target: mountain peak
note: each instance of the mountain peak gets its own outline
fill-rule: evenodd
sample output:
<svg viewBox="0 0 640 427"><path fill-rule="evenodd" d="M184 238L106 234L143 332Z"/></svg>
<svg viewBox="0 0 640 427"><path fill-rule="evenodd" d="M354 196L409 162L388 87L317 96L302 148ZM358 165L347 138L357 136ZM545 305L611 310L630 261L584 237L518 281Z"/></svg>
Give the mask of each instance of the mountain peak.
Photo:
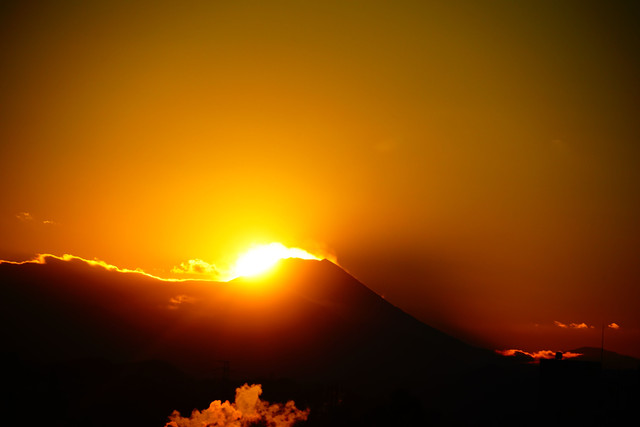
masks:
<svg viewBox="0 0 640 427"><path fill-rule="evenodd" d="M4 297L0 303L4 338L8 347L45 360L67 360L85 357L104 357L115 362L154 359L167 361L192 374L205 375L217 367L215 360L230 360L238 370L256 375L276 375L297 378L392 381L397 377L408 378L428 375L482 357L482 352L420 322L385 300L334 263L324 260L284 259L270 273L253 279L241 278L225 283L200 281L168 282L139 274L113 274L105 270L64 263L14 265L0 269L0 283ZM19 331L7 325L21 324ZM401 366L391 369L401 359Z"/></svg>

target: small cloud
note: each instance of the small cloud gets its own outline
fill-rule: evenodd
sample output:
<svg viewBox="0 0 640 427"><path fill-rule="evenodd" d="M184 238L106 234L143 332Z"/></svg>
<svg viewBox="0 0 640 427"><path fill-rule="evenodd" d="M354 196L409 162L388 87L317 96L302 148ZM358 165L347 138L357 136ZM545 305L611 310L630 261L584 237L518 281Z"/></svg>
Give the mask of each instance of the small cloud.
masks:
<svg viewBox="0 0 640 427"><path fill-rule="evenodd" d="M574 322L567 324L558 321L554 321L554 324L558 327L568 329L585 329L594 328L594 326L590 326L583 322L581 323L574 323Z"/></svg>
<svg viewBox="0 0 640 427"><path fill-rule="evenodd" d="M220 273L216 266L200 259L193 259L182 263L178 266L172 268L171 272L178 274L188 274L207 275L216 277L220 275Z"/></svg>
<svg viewBox="0 0 640 427"><path fill-rule="evenodd" d="M620 329L620 326L616 323L612 323L608 325L608 328L615 329Z"/></svg>
<svg viewBox="0 0 640 427"><path fill-rule="evenodd" d="M33 215L28 212L21 212L15 215L15 216L19 221L24 222L31 222L40 223L46 225L57 225L59 224L51 220L45 220L41 221L36 219Z"/></svg>
<svg viewBox="0 0 640 427"><path fill-rule="evenodd" d="M26 222L34 221L34 218L30 213L26 212L21 212L17 214L16 213L16 218L21 221Z"/></svg>
<svg viewBox="0 0 640 427"><path fill-rule="evenodd" d="M185 303L193 304L196 300L195 298L187 295L177 295L177 296L170 298L168 308L172 310L178 309L180 305L184 304Z"/></svg>
<svg viewBox="0 0 640 427"><path fill-rule="evenodd" d="M494 350L495 352L496 353L506 357L512 357L518 359L520 359L526 361L531 361L533 360L533 356L529 353L521 350L513 349L509 349L507 350Z"/></svg>
<svg viewBox="0 0 640 427"><path fill-rule="evenodd" d="M563 354L563 358L573 358L578 357L583 355L582 353L564 352Z"/></svg>
<svg viewBox="0 0 640 427"><path fill-rule="evenodd" d="M589 327L587 324L583 323L578 324L576 323L572 323L568 326L571 328L578 329L588 329Z"/></svg>

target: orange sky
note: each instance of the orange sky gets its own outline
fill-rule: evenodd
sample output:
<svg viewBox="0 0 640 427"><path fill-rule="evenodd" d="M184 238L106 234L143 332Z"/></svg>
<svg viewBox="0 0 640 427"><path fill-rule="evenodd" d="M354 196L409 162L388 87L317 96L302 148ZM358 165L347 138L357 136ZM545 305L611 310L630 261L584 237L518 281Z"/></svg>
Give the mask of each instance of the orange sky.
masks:
<svg viewBox="0 0 640 427"><path fill-rule="evenodd" d="M162 276L184 261L197 258L213 263L228 263L251 243L278 241L290 246L333 252L343 267L390 301L436 327L493 347L538 350L600 344L598 331L556 327L553 322L597 325L616 321L621 328L607 333L616 349L640 356L639 168L640 104L638 7L629 2L457 2L453 3L352 1L202 2L105 2L29 5L5 2L1 13L0 172L3 188L0 206L0 256L4 259L26 259L37 253L72 254Z"/></svg>

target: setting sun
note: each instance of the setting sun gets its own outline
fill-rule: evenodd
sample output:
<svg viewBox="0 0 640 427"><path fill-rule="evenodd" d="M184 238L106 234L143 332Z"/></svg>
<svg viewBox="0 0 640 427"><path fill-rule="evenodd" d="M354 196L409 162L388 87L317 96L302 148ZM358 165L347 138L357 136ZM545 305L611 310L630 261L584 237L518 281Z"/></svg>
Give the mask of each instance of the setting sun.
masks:
<svg viewBox="0 0 640 427"><path fill-rule="evenodd" d="M310 259L318 260L320 258L302 249L296 248L288 248L280 243L271 243L269 244L255 246L239 257L232 271L232 277L249 277L258 275L269 270L281 259L293 258Z"/></svg>

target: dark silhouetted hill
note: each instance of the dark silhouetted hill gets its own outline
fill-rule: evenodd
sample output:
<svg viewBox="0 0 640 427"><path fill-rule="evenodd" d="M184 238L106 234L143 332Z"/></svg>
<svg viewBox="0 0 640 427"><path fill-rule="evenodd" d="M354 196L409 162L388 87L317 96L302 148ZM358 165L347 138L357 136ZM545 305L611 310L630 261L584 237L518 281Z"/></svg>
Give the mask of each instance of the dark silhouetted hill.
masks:
<svg viewBox="0 0 640 427"><path fill-rule="evenodd" d="M638 415L633 404L638 398L638 370L592 380L596 397L586 413L583 404L564 410L562 391L541 386L539 365L518 363L471 346L422 323L397 308L329 261L284 260L269 274L256 279L237 279L228 283L200 281L168 282L139 274L111 271L76 260L66 261L48 258L46 264L0 264L0 326L2 345L3 386L9 397L4 400L3 422L8 425L97 426L162 426L174 408L187 415L195 408L205 409L213 399L233 400L235 388L246 382L263 384L265 400L284 402L292 398L300 408L311 407L308 426L470 425L500 425L569 424L572 419L601 421ZM588 358L592 349L577 349ZM604 357L614 361L614 355L607 352Z"/></svg>
<svg viewBox="0 0 640 427"><path fill-rule="evenodd" d="M226 283L200 281L170 282L139 275L109 271L77 261L62 261L49 258L46 264L0 265L3 298L1 304L2 334L6 347L30 360L52 362L97 357L116 362L132 362L151 359L163 360L190 374L202 377L219 375L222 361L229 361L232 376L271 376L310 380L376 383L413 381L478 363L493 357L489 352L474 348L420 322L389 303L331 262L292 259L281 261L276 270L260 279L239 279Z"/></svg>
<svg viewBox="0 0 640 427"><path fill-rule="evenodd" d="M596 362L603 362L603 369L640 369L640 359L635 358L630 356L622 355L612 351L605 350L603 355L601 348L583 347L570 351L572 352L582 354L575 359Z"/></svg>

